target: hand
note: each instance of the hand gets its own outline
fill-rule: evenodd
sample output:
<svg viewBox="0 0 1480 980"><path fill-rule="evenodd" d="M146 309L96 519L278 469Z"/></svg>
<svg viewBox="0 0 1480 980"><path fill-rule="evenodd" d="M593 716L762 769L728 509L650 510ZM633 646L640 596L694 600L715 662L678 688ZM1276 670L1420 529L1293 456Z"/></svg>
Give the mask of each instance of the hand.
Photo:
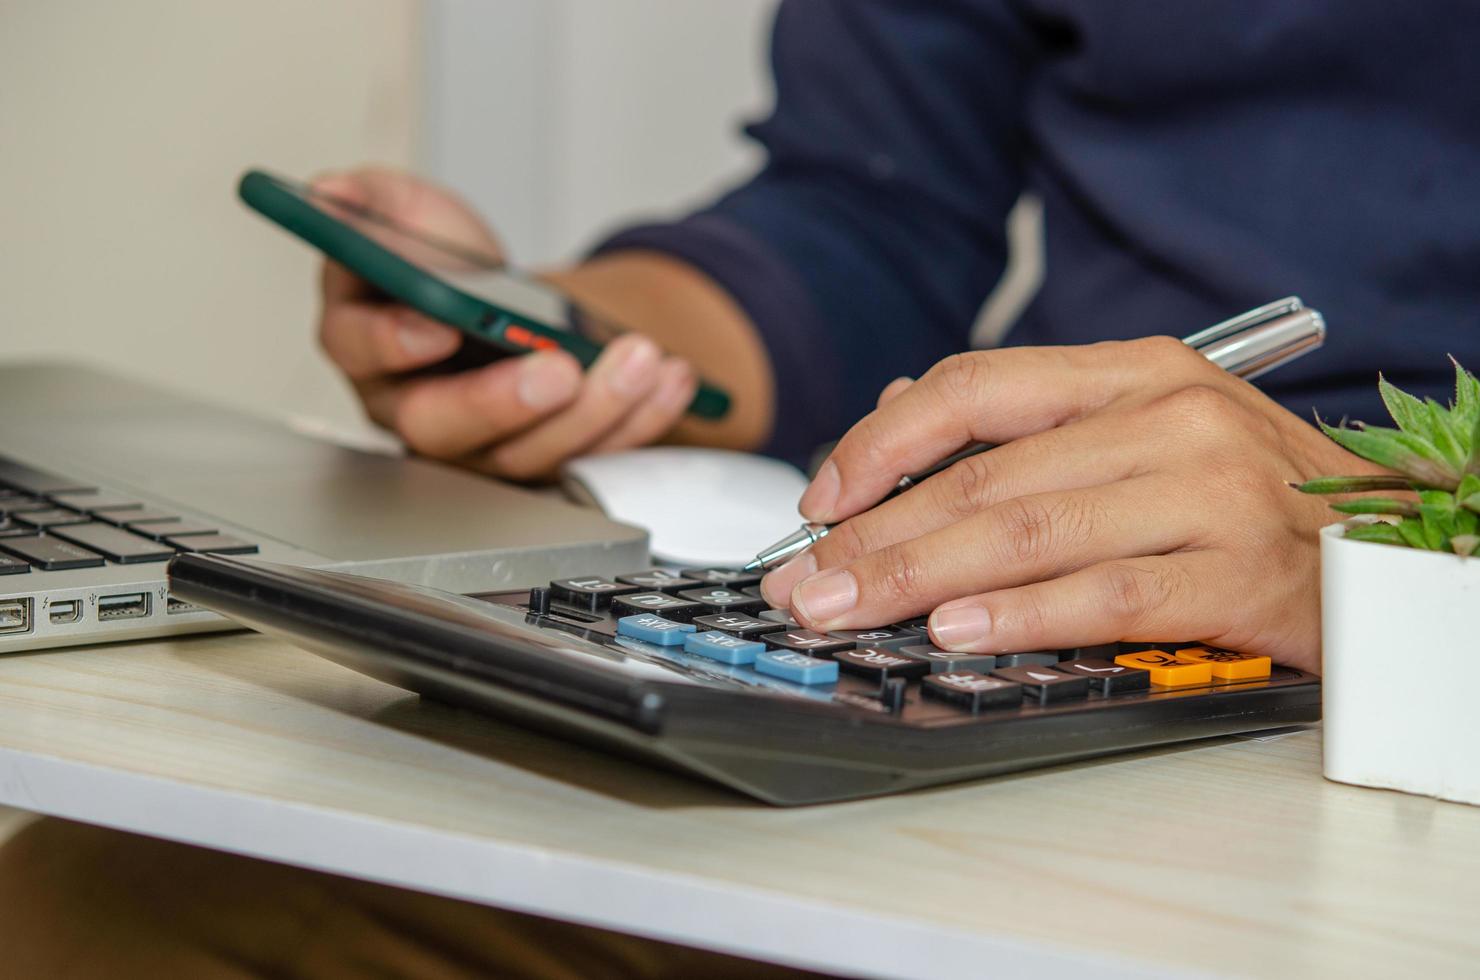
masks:
<svg viewBox="0 0 1480 980"><path fill-rule="evenodd" d="M461 346L463 334L400 305L386 302L373 288L334 262L324 263L319 340L331 359L351 380L372 419L397 433L412 450L498 476L524 480L547 478L569 456L629 448L658 440L681 418L697 387L697 374L685 360L664 354L650 338L634 334L614 340L585 374L573 356L558 350L509 358L461 374L416 376L412 372L446 359ZM493 234L464 202L442 189L411 176L380 169L365 169L318 178L315 187L498 258L503 250Z"/></svg>
<svg viewBox="0 0 1480 980"><path fill-rule="evenodd" d="M1115 641L1193 641L1270 656L1284 664L1317 671L1320 651L1318 529L1335 519L1325 504L1285 485L1321 474L1381 472L1331 443L1320 432L1172 338L1152 338L1079 347L1005 349L952 356L914 383L894 382L877 408L842 439L804 494L800 508L807 521L841 522L823 541L766 577L761 586L772 605L788 606L802 624L821 631L889 624L930 611L930 638L943 649L992 652L1066 648ZM973 441L999 444L869 511L902 475L922 470Z"/></svg>

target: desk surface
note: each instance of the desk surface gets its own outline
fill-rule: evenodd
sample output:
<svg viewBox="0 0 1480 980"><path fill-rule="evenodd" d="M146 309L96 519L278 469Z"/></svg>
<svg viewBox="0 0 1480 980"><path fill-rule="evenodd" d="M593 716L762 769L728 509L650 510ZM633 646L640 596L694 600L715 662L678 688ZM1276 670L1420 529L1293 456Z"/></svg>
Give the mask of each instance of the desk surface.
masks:
<svg viewBox="0 0 1480 980"><path fill-rule="evenodd" d="M876 800L782 810L420 699L261 636L234 634L0 658L0 801L23 808L688 943L845 972L932 976L993 972L1122 975L1182 972L1363 975L1460 973L1480 962L1480 809L1329 783L1319 775L1319 734L1311 731L1268 742L1223 739Z"/></svg>

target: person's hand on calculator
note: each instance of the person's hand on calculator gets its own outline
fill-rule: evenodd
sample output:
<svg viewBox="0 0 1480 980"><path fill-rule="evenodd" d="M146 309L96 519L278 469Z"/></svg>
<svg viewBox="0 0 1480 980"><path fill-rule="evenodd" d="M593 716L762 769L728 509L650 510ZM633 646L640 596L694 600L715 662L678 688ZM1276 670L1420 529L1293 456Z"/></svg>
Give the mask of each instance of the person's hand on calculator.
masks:
<svg viewBox="0 0 1480 980"><path fill-rule="evenodd" d="M1319 431L1173 338L1153 338L1078 347L1005 349L956 355L912 383L901 379L885 389L878 408L847 432L809 486L799 507L807 521L838 524L827 537L762 581L767 601L791 608L798 621L816 630L863 628L928 613L931 638L941 648L962 651L1010 651L1065 648L1118 640L1195 641L1266 655L1300 669L1319 669L1318 529L1334 520L1325 501L1299 494L1285 484L1323 474L1376 472L1375 468L1331 443ZM919 471L972 442L997 444L875 508L902 475Z"/></svg>
<svg viewBox="0 0 1480 980"><path fill-rule="evenodd" d="M457 352L463 334L382 297L338 264L326 261L322 271L320 341L331 360L350 378L371 419L398 434L412 450L494 475L523 480L548 478L566 458L586 453L620 450L656 441L673 431L694 395L698 376L690 360L743 363L717 339L710 350L685 351L691 358L665 354L659 342L637 332L615 339L587 372L565 351L541 351L457 374L417 374ZM582 300L601 303L642 327L691 322L694 315L724 327L734 305L711 285L673 263L649 257L617 255L549 278ZM406 174L374 168L321 176L314 187L497 258L504 254L499 241L477 214L451 192ZM769 420L751 421L743 404L726 425L708 425L705 442L751 444ZM658 336L670 350L696 340L691 329L674 341Z"/></svg>

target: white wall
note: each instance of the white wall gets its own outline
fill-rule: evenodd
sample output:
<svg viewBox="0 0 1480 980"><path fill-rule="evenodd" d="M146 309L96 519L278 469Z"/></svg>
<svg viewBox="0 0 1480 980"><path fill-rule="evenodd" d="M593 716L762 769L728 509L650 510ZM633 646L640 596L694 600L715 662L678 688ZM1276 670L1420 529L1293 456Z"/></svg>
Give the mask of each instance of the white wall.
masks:
<svg viewBox="0 0 1480 980"><path fill-rule="evenodd" d="M311 412L352 419L352 401L315 349L312 335L314 262L309 253L235 203L233 182L243 168L258 163L295 175L372 158L409 165L414 153L419 45L417 7L406 0L254 0L248 3L202 3L195 0L65 0L0 0L0 359L39 356L83 358L261 411Z"/></svg>

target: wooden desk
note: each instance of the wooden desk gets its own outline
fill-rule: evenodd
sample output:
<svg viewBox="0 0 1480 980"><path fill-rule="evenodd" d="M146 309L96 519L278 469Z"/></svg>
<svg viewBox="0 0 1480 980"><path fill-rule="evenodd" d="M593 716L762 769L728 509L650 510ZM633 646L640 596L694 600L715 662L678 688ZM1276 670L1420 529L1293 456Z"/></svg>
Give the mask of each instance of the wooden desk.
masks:
<svg viewBox="0 0 1480 980"><path fill-rule="evenodd" d="M1480 809L1328 783L1319 776L1317 732L1267 742L1221 740L864 802L781 810L419 699L263 637L236 634L6 657L0 661L0 802L32 810L682 942L843 972L921 976L998 974L1135 975L1208 971L1292 975L1431 975L1473 971L1480 955Z"/></svg>

